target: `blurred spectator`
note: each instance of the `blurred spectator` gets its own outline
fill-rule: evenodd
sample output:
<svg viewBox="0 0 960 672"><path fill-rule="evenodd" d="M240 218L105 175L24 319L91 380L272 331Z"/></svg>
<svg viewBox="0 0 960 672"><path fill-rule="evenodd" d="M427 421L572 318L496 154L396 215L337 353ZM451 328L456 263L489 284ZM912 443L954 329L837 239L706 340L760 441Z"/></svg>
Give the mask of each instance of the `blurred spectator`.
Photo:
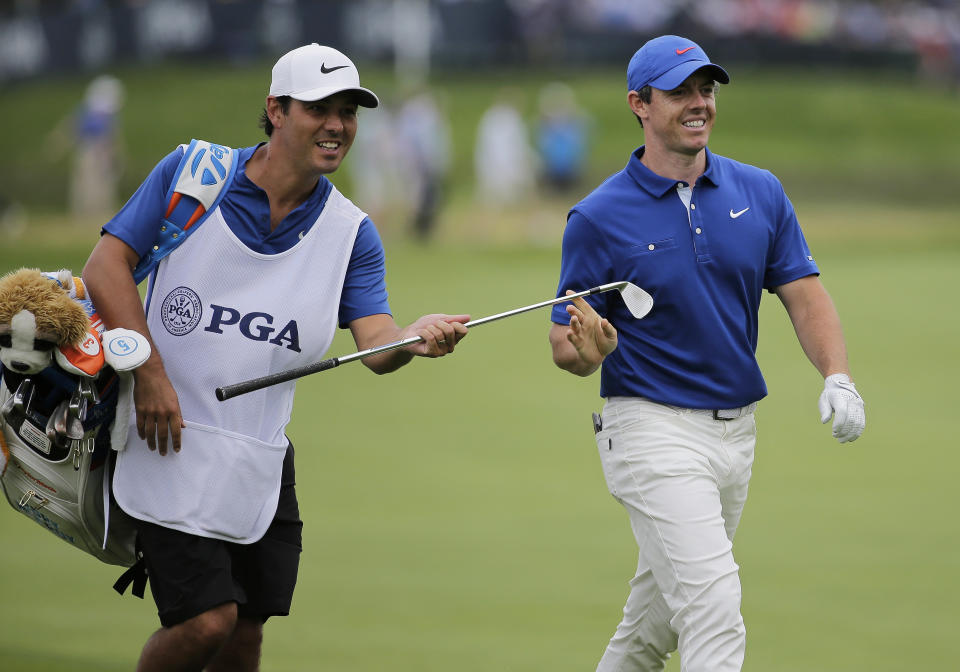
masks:
<svg viewBox="0 0 960 672"><path fill-rule="evenodd" d="M296 0L265 0L260 8L259 18L257 23L262 27L264 43L270 53L282 52L296 46L299 41L301 23L297 13Z"/></svg>
<svg viewBox="0 0 960 672"><path fill-rule="evenodd" d="M483 114L478 126L474 155L475 171L477 182L477 196L489 206L495 208L519 202L530 193L534 185L534 162L526 125L516 102L518 95L515 89L504 89L497 100Z"/></svg>
<svg viewBox="0 0 960 672"><path fill-rule="evenodd" d="M867 1L863 0L850 5L841 15L838 30L842 36L857 36L863 45L876 46L881 45L890 38L890 30L883 9L877 5Z"/></svg>
<svg viewBox="0 0 960 672"><path fill-rule="evenodd" d="M574 92L570 86L561 82L552 82L543 87L539 96L540 117L538 121L536 138L543 183L551 190L564 192L577 185L582 175L586 158L587 141L590 121L577 104Z"/></svg>
<svg viewBox="0 0 960 672"><path fill-rule="evenodd" d="M7 194L0 190L0 235L7 241L15 240L19 238L26 229L27 223L27 215L23 206L19 203L9 198Z"/></svg>
<svg viewBox="0 0 960 672"><path fill-rule="evenodd" d="M584 0L576 5L575 20L585 27L602 28L626 32L654 33L664 29L687 2L680 0L633 0L627 3L620 0Z"/></svg>
<svg viewBox="0 0 960 672"><path fill-rule="evenodd" d="M525 56L532 62L539 62L550 58L563 38L563 24L564 14L567 10L566 6L571 0L507 0L507 4L513 13L518 31L523 41L526 52Z"/></svg>
<svg viewBox="0 0 960 672"><path fill-rule="evenodd" d="M124 153L120 129L120 114L124 100L124 90L121 81L109 75L102 75L95 78L87 87L83 101L73 114L59 123L47 138L47 153L54 161L72 151L73 159L68 188L68 202L70 213L77 218L108 217L117 209L117 187L122 171Z"/></svg>
<svg viewBox="0 0 960 672"><path fill-rule="evenodd" d="M34 76L42 73L50 60L50 53L57 45L49 44L45 36L39 8L33 4L26 4L22 6L17 5L17 12L11 15L9 10L0 15L0 80Z"/></svg>
<svg viewBox="0 0 960 672"><path fill-rule="evenodd" d="M383 223L377 226L388 230L392 224L391 216L396 207L400 195L399 153L395 135L393 114L382 96L381 103L375 114L365 115L362 110L361 129L357 132L351 151L351 161L346 162L353 188L350 199L364 204L364 208L371 219Z"/></svg>
<svg viewBox="0 0 960 672"><path fill-rule="evenodd" d="M428 89L424 88L412 92L400 107L395 124L398 146L398 157L403 168L403 177L406 182L405 190L411 200L413 234L421 241L427 240L434 231L438 210L442 200L444 183L450 166L451 140L450 125L444 112L433 94Z"/></svg>

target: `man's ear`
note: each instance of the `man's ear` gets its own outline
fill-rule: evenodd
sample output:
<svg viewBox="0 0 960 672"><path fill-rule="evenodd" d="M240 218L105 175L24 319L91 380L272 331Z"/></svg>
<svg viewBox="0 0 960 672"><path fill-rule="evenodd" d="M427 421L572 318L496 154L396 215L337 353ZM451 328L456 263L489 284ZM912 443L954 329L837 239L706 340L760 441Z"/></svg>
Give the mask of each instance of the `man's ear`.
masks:
<svg viewBox="0 0 960 672"><path fill-rule="evenodd" d="M268 95L266 98L265 107L268 117L272 125L276 128L281 127L283 124L284 114L279 100L275 96Z"/></svg>
<svg viewBox="0 0 960 672"><path fill-rule="evenodd" d="M642 120L647 116L647 105L640 97L639 93L634 90L630 90L627 97L629 108Z"/></svg>

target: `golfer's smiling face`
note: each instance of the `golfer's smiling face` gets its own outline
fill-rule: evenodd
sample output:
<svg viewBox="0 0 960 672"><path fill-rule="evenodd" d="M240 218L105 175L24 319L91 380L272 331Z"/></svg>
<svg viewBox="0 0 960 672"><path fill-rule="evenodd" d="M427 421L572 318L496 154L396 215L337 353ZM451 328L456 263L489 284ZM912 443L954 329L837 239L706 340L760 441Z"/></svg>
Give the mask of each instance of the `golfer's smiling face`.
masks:
<svg viewBox="0 0 960 672"><path fill-rule="evenodd" d="M716 116L715 83L707 68L695 72L674 89L665 91L653 88L650 104L644 104L642 117L646 143L658 143L669 152L689 155L698 153L706 147Z"/></svg>

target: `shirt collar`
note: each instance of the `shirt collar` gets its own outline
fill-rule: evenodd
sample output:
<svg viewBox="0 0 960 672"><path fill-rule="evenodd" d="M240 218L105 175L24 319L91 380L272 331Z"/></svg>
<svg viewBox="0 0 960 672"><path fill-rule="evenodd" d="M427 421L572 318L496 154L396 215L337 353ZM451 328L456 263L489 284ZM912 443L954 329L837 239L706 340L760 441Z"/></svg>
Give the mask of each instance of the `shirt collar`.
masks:
<svg viewBox="0 0 960 672"><path fill-rule="evenodd" d="M333 185L325 176L321 175L314 190L308 198L287 215L274 231L269 230L269 217L262 220L257 220L263 239L277 239L286 236L292 231L304 233L310 229L332 190ZM254 199L248 203L257 203L265 209L265 213L269 215L269 202L264 191L246 176L246 165L257 149L266 143L262 142L255 146L240 149L239 163L234 182L237 195L241 198Z"/></svg>
<svg viewBox="0 0 960 672"><path fill-rule="evenodd" d="M641 159L645 150L645 146L641 146L632 154L625 170L644 190L656 197L662 197L677 187L677 180L664 177L653 172L642 163ZM713 186L718 184L720 177L720 171L713 160L713 156L709 149L705 148L706 156L706 169L699 179Z"/></svg>

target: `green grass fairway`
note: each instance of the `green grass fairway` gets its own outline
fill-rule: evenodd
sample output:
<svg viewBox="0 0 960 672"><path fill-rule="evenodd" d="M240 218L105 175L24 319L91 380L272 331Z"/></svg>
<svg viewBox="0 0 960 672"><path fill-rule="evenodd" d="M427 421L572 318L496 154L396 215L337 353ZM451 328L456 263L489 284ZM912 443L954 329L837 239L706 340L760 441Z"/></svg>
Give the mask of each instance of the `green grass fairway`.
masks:
<svg viewBox="0 0 960 672"><path fill-rule="evenodd" d="M263 668L266 672L328 670L359 672L573 672L593 669L619 616L636 553L624 513L606 492L594 451L588 415L598 407L597 378L578 379L552 367L547 340L546 310L477 328L450 359L418 361L396 374L376 378L358 362L301 380L290 433L298 450L299 491L306 528L300 580L292 616L268 623ZM760 354L771 392L758 411L760 438L752 490L736 545L744 586L744 613L748 627L747 672L944 670L959 652L955 632L960 552L954 515L960 505L954 478L960 467L953 418L960 329L952 289L960 278L960 246L950 213L931 211L920 226L901 225L901 213L857 208L854 213L799 204L825 280L844 317L854 373L867 402L868 430L856 444L838 445L817 418L818 376L804 358L776 298L764 298ZM10 672L98 672L130 670L155 621L153 602L119 597L109 588L119 572L62 543L6 506L0 512L0 662ZM560 256L557 247L450 245L422 248L395 242L388 250L388 284L399 321L437 310L487 315L551 297ZM60 248L49 238L2 248L0 271L28 263L49 267L82 263L88 236ZM353 343L340 333L330 354L353 352Z"/></svg>
<svg viewBox="0 0 960 672"><path fill-rule="evenodd" d="M786 186L843 319L855 378L867 402L867 433L854 444L838 445L818 420L819 376L803 356L784 311L772 295L763 301L759 355L771 394L758 408L759 441L752 488L734 552L741 567L748 638L746 672L941 672L956 666L960 560L956 385L960 364L960 326L955 288L960 284L956 133L960 116L956 94L905 78L887 79L879 73L754 71L738 66L718 99L719 115L711 149L774 171ZM418 361L395 374L377 378L357 362L301 380L289 432L296 446L300 503L306 526L299 584L291 616L267 623L263 672L587 672L593 669L618 621L636 560L627 517L606 491L590 430L590 412L599 408L598 377L578 379L553 367L547 339L549 313L545 310L478 327L451 358ZM398 322L439 311L485 316L553 297L559 265L559 243L566 211L579 194L548 201L537 197L504 211L473 201L472 152L476 122L505 83L524 93L526 116L532 120L538 88L555 77L570 82L595 121L587 186L622 167L643 136L626 110L623 68L602 71L437 73L435 86L453 116L453 172L435 241L425 248L406 243L403 217L392 211L375 220L387 241L388 287ZM132 670L145 638L157 627L154 605L110 590L120 572L65 544L0 502L0 664L2 672L119 672ZM85 79L17 84L0 97L0 115L14 131L3 136L0 193L23 204L30 217L22 232L0 221L0 274L21 266L80 271L102 222L62 222L68 161L50 159L42 140L83 94ZM247 68L162 66L117 72L126 85L124 196L131 194L160 156L193 137L239 146L262 139L256 124L271 64ZM391 73L374 70L364 80L389 102ZM330 356L355 351L345 332L335 339ZM349 170L332 178L350 196Z"/></svg>

